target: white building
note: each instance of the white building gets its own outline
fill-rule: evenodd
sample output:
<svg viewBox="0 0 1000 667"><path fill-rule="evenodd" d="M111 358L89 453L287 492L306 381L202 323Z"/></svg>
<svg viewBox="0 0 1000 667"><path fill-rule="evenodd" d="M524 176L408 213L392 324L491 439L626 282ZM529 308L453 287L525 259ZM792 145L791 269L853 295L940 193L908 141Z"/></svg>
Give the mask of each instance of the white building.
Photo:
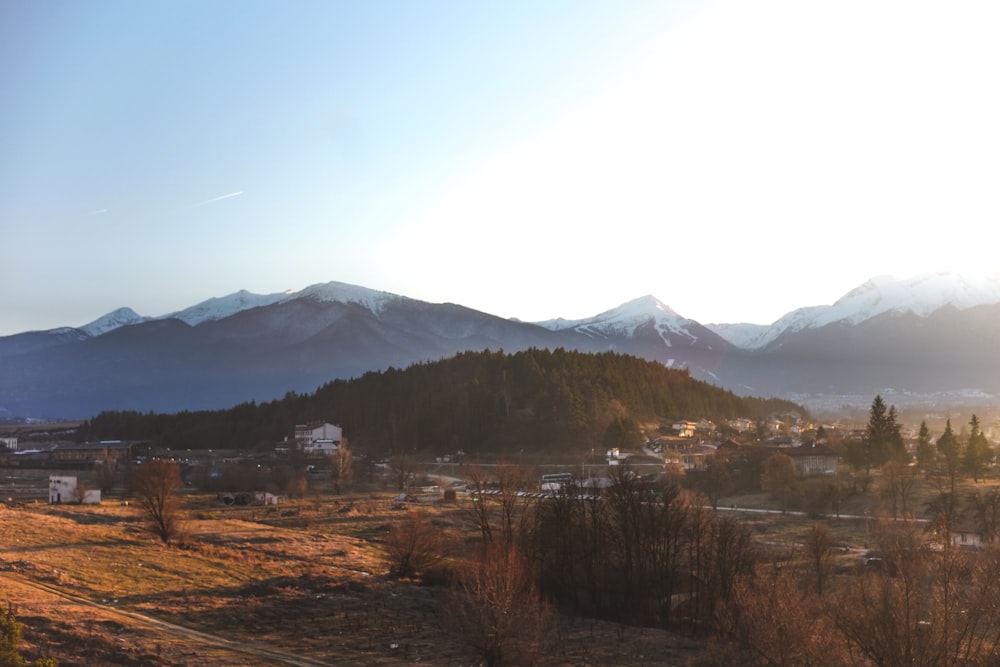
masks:
<svg viewBox="0 0 1000 667"><path fill-rule="evenodd" d="M340 440L321 439L319 440L313 440L311 443L303 445L302 449L305 454L316 455L331 455L335 453L339 450Z"/></svg>
<svg viewBox="0 0 1000 667"><path fill-rule="evenodd" d="M342 439L342 429L338 426L323 422L295 425L295 439L298 446L305 454L332 454L338 450Z"/></svg>
<svg viewBox="0 0 1000 667"><path fill-rule="evenodd" d="M6 448L10 450L18 450L18 438L14 437L0 437L0 448Z"/></svg>
<svg viewBox="0 0 1000 667"><path fill-rule="evenodd" d="M101 500L101 491L97 489L87 489L78 485L77 476L50 475L49 482L49 504L77 503L88 504L99 504Z"/></svg>
<svg viewBox="0 0 1000 667"><path fill-rule="evenodd" d="M756 422L747 418L735 418L737 419L732 419L727 422L730 427L741 433L753 431L756 427Z"/></svg>
<svg viewBox="0 0 1000 667"><path fill-rule="evenodd" d="M674 423L672 427L679 437L693 438L697 429L697 422L687 420Z"/></svg>

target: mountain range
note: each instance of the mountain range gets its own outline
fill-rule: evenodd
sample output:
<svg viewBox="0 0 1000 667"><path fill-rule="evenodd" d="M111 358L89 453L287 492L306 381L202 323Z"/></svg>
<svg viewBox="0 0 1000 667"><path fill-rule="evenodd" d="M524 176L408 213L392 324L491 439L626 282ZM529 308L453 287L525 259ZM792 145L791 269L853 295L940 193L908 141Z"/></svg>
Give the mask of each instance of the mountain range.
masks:
<svg viewBox="0 0 1000 667"><path fill-rule="evenodd" d="M241 402L270 400L291 392L310 392L327 381L488 348L511 352L530 347L575 349L587 352L614 350L690 370L691 375L744 395L785 397L810 405L837 405L883 393L896 401L959 398L986 399L1000 394L1000 280L938 273L906 279L876 277L851 291L832 305L796 309L768 326L744 324L702 324L682 316L653 296L644 296L587 319L526 322L501 318L456 304L434 304L368 288L333 282L311 286L297 292L260 295L242 291L155 318L141 316L129 308L120 308L84 326L20 333L0 338L0 415L81 418L109 409L167 412L228 407Z"/></svg>

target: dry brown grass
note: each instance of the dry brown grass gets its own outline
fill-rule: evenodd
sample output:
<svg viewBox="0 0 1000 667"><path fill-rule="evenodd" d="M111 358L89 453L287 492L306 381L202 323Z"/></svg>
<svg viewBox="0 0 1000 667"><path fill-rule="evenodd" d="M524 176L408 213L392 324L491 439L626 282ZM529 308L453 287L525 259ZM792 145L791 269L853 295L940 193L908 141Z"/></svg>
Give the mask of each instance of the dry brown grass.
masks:
<svg viewBox="0 0 1000 667"><path fill-rule="evenodd" d="M270 507L222 507L207 498L188 499L186 537L181 546L166 547L145 531L135 508L106 503L100 506L51 506L33 503L0 510L0 602L11 601L22 624L28 656L47 653L65 665L150 665L396 665L413 664L454 665L475 663L439 620L444 588L391 578L382 540L394 523L414 509L394 502L390 494L312 499ZM559 651L545 660L546 665L620 665L676 663L698 653L700 646L666 633L562 616L558 624ZM459 530L466 525L458 506L425 501L420 506L440 527Z"/></svg>

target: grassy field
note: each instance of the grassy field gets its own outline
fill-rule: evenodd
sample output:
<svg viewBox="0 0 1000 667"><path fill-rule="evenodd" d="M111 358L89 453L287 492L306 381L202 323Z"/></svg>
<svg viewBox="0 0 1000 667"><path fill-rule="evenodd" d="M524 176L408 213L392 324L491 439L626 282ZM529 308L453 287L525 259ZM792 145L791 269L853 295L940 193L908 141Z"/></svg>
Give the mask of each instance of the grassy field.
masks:
<svg viewBox="0 0 1000 667"><path fill-rule="evenodd" d="M390 578L382 541L392 525L417 506L395 502L393 492L317 498L270 507L224 507L208 497L188 497L185 546L162 546L144 530L136 509L113 502L90 506L15 503L0 510L0 600L11 605L22 624L25 654L57 657L62 665L149 665L338 665L471 664L475 663L438 619L443 588ZM546 659L552 665L649 665L684 660L700 651L700 645L668 633L568 617L559 618L560 652ZM465 530L461 505L426 500L419 504L442 530Z"/></svg>
<svg viewBox="0 0 1000 667"><path fill-rule="evenodd" d="M10 501L0 505L0 603L9 603L24 626L25 654L55 656L62 665L164 666L169 665L456 665L476 663L443 621L444 588L391 578L383 542L391 527L418 508L427 513L438 529L454 534L461 544L472 531L463 494L449 504L433 494L416 503L398 502L395 492L381 490L317 496L273 506L224 506L213 496L185 495L185 538L180 546L163 546L145 530L138 510L111 499L97 506L55 505L25 500L48 473L23 471L7 475ZM802 564L802 545L808 528L820 520L830 528L837 550L836 564L845 573L863 562L886 506L874 488L842 502L843 518L820 518L797 512L780 513L766 493L721 499L720 510L739 516L769 559ZM559 650L545 659L545 665L632 665L685 664L702 653L703 646L671 633L561 615L557 627ZM933 488L921 481L910 500L912 517L919 518ZM964 495L995 483L965 484L959 492Z"/></svg>

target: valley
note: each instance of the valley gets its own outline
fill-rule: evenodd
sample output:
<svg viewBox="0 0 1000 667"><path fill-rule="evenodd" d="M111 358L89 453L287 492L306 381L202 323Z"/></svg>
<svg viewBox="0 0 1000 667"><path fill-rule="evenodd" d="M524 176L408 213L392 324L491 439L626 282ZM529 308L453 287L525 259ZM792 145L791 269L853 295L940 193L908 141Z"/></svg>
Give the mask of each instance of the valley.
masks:
<svg viewBox="0 0 1000 667"><path fill-rule="evenodd" d="M290 392L310 392L327 382L482 350L563 349L591 353L612 351L654 361L742 395L788 397L812 408L862 408L875 393L894 393L895 403L967 407L991 404L1000 393L1000 294L996 280L976 284L953 274L930 274L903 281L878 278L856 288L832 305L800 308L770 325L705 325L681 316L655 297L644 296L585 320L551 320L535 323L506 319L455 304L429 303L367 288L335 282L314 285L298 292L263 295L240 292L153 319L123 308L84 326L0 336L0 418L87 418L103 410L178 411L226 408L244 401L271 401Z"/></svg>

